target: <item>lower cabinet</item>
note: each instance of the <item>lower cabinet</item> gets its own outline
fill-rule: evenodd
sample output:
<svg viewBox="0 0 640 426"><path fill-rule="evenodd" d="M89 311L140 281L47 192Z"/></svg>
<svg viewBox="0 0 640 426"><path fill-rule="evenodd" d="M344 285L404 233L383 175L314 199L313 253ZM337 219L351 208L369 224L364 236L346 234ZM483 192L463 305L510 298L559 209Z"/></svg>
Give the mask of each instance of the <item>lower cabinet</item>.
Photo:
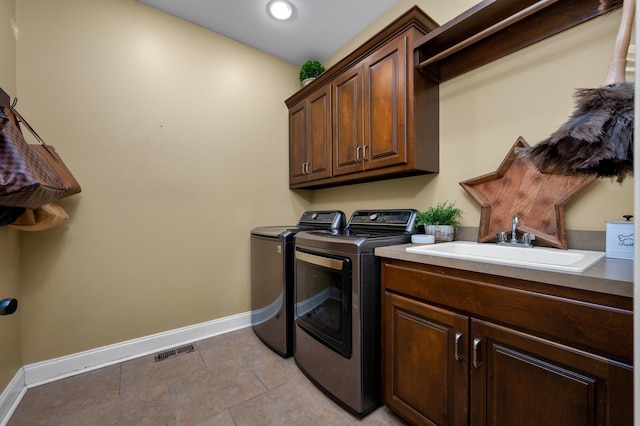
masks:
<svg viewBox="0 0 640 426"><path fill-rule="evenodd" d="M457 308L440 305L440 289L434 289L434 301L429 300L429 286L421 287L418 279L431 276L423 271L411 271L407 263L390 273L384 271L393 265L383 264L383 307L384 400L388 407L414 425L550 425L565 426L608 425L614 426L631 425L633 420L633 376L631 364L607 357L596 347L593 354L584 347L577 348L548 336L542 337L521 327L511 326L497 315L479 315L483 298L483 285L477 287L478 297L461 300ZM435 286L453 284L452 293L457 293L456 281L465 286L478 282L467 278L439 283L438 274L434 273ZM532 293L528 307L534 321L538 293ZM565 341L571 342L570 330L563 329L560 322L558 335L566 334ZM507 298L512 291L520 297L526 296L521 289L505 289ZM412 294L411 288L420 288L420 294ZM611 321L619 324L624 315ZM503 302L508 312L508 298ZM574 316L571 321L581 321Z"/></svg>
<svg viewBox="0 0 640 426"><path fill-rule="evenodd" d="M469 402L467 344L469 324L468 317L421 303L387 292L385 296L384 314L385 318L384 329L385 342L384 353L385 366L384 377L384 398L386 404L413 424L436 425L466 425L468 420L468 406Z"/></svg>
<svg viewBox="0 0 640 426"><path fill-rule="evenodd" d="M472 320L471 335L471 424L506 425L522 424L541 425L632 425L632 372L631 368L601 357L483 321ZM625 391L619 400L615 396L615 389Z"/></svg>

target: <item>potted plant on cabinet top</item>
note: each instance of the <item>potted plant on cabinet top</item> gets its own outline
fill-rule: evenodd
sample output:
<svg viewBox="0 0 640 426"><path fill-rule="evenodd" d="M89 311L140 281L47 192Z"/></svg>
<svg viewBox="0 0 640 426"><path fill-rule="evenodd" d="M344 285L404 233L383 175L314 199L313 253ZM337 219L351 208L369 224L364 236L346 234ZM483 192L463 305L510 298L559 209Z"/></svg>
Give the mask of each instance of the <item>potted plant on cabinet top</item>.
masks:
<svg viewBox="0 0 640 426"><path fill-rule="evenodd" d="M444 202L423 212L419 213L416 217L416 225L423 225L425 230L425 234L435 236L435 241L452 241L459 225L459 219L462 217L463 211L456 207L454 203Z"/></svg>
<svg viewBox="0 0 640 426"><path fill-rule="evenodd" d="M306 86L308 84L316 78L325 71L324 67L319 61L315 60L309 60L305 62L301 68L299 76L302 86Z"/></svg>

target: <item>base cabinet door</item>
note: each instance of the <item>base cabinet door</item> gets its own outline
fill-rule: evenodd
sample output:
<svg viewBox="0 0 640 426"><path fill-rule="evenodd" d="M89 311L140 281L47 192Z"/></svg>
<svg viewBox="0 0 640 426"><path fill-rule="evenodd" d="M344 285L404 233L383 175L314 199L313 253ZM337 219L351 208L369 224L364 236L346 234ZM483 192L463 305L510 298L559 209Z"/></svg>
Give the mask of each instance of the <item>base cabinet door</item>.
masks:
<svg viewBox="0 0 640 426"><path fill-rule="evenodd" d="M594 425L632 425L633 389L631 367L575 349L483 321L472 319L471 332L471 425L509 426L516 425L577 426Z"/></svg>
<svg viewBox="0 0 640 426"><path fill-rule="evenodd" d="M431 306L388 292L385 296L384 352L385 362L384 392L386 404L415 425L468 425L468 363L467 358L468 318L450 311Z"/></svg>

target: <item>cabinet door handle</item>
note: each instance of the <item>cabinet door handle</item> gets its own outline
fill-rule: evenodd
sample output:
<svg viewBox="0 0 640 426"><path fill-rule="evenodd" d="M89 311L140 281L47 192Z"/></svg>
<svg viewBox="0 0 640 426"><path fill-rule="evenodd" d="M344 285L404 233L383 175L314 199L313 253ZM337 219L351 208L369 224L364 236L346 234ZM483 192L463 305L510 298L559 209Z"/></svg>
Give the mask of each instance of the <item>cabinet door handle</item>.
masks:
<svg viewBox="0 0 640 426"><path fill-rule="evenodd" d="M302 163L301 166L301 171L303 175L306 174L305 168L306 164L307 163Z"/></svg>
<svg viewBox="0 0 640 426"><path fill-rule="evenodd" d="M362 149L363 155L363 161L367 160L366 151L366 150L368 146L367 145L363 145Z"/></svg>
<svg viewBox="0 0 640 426"><path fill-rule="evenodd" d="M465 358L460 353L460 342L464 334L460 333L456 333L455 336L455 358L457 361L461 361Z"/></svg>
<svg viewBox="0 0 640 426"><path fill-rule="evenodd" d="M473 354L474 352L473 359L473 363L474 367L479 368L482 366L482 362L479 357L479 351L481 342L481 338L474 338L473 343Z"/></svg>
<svg viewBox="0 0 640 426"><path fill-rule="evenodd" d="M356 149L356 161L359 162L361 161L360 154L361 147L359 145Z"/></svg>
<svg viewBox="0 0 640 426"><path fill-rule="evenodd" d="M304 162L304 172L302 173L306 174L310 174L309 169L310 162L306 162L305 164Z"/></svg>

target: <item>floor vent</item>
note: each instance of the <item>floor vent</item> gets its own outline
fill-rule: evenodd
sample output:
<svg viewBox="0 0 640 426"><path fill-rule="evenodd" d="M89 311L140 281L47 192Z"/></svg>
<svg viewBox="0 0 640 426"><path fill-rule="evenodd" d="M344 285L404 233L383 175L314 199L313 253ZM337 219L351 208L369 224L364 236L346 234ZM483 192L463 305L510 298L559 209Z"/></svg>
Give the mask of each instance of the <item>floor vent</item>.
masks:
<svg viewBox="0 0 640 426"><path fill-rule="evenodd" d="M194 345L187 345L181 347L169 350L156 354L154 358L154 362L162 361L171 357L177 356L185 353L189 353L195 351Z"/></svg>

